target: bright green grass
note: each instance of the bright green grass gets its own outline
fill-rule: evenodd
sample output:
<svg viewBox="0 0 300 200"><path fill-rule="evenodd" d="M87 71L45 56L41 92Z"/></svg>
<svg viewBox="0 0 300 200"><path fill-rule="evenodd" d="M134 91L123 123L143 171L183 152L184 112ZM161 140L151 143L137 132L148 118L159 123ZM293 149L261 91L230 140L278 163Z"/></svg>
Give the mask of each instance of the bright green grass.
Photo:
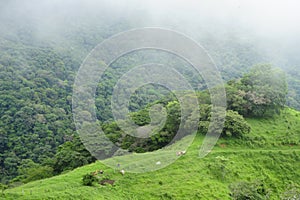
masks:
<svg viewBox="0 0 300 200"><path fill-rule="evenodd" d="M285 108L280 115L276 115L271 118L250 118L246 120L251 126L251 133L247 135L242 141L238 139L220 139L218 144L224 144L221 146L228 146L228 145L232 148L246 148L269 148L267 149L278 148L283 149L298 148L300 144L300 112L289 108Z"/></svg>
<svg viewBox="0 0 300 200"><path fill-rule="evenodd" d="M300 113L290 109L286 109L281 115L270 119L247 119L253 129L246 140L229 140L221 139L210 154L202 159L198 158L199 149L204 136L197 136L185 155L181 157L174 163L164 168L157 171L145 173L127 173L123 176L113 169L107 167L103 164L99 162L82 167L62 175L39 181L32 182L19 187L13 188L6 191L4 199L123 199L218 199L230 199L228 186L232 183L243 181L262 181L270 190L271 199L279 199L280 194L284 192L290 183L300 183L300 148L299 144L300 136ZM117 182L114 186L101 186L96 183L94 187L83 186L81 180L83 175L97 169L103 169L105 174ZM221 169L220 159L215 158L219 156L228 159L225 170ZM130 161L130 156L124 156L120 158L124 164ZM157 160L145 159L145 162L149 162L153 164ZM175 145L180 146L186 140L184 139ZM163 157L160 161L163 163Z"/></svg>

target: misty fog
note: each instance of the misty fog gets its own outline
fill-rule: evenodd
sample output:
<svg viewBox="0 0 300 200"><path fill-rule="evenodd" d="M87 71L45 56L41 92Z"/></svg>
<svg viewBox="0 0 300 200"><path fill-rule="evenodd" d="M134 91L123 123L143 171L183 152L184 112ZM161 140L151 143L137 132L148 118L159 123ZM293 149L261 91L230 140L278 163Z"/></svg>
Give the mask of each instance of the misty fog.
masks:
<svg viewBox="0 0 300 200"><path fill-rule="evenodd" d="M126 30L133 28L144 27L159 27L172 29L186 34L201 43L201 39L209 37L215 40L225 40L229 37L254 45L270 56L276 54L270 61L279 64L284 65L285 56L291 57L297 62L300 61L293 57L298 55L297 45L300 40L300 26L298 25L300 21L300 4L298 0L280 1L240 1L236 0L218 1L198 1L194 0L182 1L178 0L174 1L169 0L159 1L158 0L146 1L129 0L125 1L117 0L112 1L104 0L99 1L93 0L84 1L82 0L73 1L69 0L61 1L54 1L50 0L42 1L33 0L25 1L18 1L2 1L0 8L0 32L3 37L14 34L19 34L23 31L29 31L32 36L38 40L48 43L58 43L63 40L72 40L72 38L68 38L68 32L74 31L82 31L81 37L85 39L84 30L88 27L94 30L96 36L98 28L102 29L106 28L112 30L107 36ZM125 24L123 30L114 30L114 26L120 22ZM101 42L101 38L96 38L95 42ZM11 39L21 39L16 37Z"/></svg>

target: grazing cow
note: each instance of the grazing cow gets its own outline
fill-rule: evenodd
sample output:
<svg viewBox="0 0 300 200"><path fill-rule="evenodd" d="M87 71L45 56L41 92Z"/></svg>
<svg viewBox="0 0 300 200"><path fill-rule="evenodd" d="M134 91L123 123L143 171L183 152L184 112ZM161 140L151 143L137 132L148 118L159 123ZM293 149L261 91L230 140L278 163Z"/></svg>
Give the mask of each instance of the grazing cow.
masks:
<svg viewBox="0 0 300 200"><path fill-rule="evenodd" d="M120 169L120 173L124 176L125 172L126 171L122 169L121 171Z"/></svg>
<svg viewBox="0 0 300 200"><path fill-rule="evenodd" d="M178 151L180 152L176 152L176 154L177 156L181 156L186 154L186 151Z"/></svg>

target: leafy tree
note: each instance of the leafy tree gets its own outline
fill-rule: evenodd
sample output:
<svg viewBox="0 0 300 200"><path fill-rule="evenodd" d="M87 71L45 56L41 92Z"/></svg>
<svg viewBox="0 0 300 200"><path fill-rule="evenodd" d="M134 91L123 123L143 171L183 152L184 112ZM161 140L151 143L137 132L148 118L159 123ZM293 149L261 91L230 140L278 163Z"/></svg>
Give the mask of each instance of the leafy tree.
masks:
<svg viewBox="0 0 300 200"><path fill-rule="evenodd" d="M176 133L179 127L180 122L181 118L180 120L181 115L180 104L178 101L172 101L168 103L166 107L168 115L165 127L164 126L164 130L170 133Z"/></svg>
<svg viewBox="0 0 300 200"><path fill-rule="evenodd" d="M241 80L241 84L240 89L246 93L244 97L247 102L245 106L246 106L246 115L259 116L271 115L274 113L278 113L284 106L286 102L287 88L286 80L283 71L274 68L270 65L266 64L261 64L253 67L250 72L243 76Z"/></svg>
<svg viewBox="0 0 300 200"><path fill-rule="evenodd" d="M65 142L63 145L59 146L58 150L54 158L53 168L55 173L59 173L66 170L71 170L78 167L85 165L94 161L95 161L95 158L91 156L91 154L86 150L84 146L81 142L79 137L78 136L74 136L72 140L70 141Z"/></svg>
<svg viewBox="0 0 300 200"><path fill-rule="evenodd" d="M244 115L247 113L247 101L245 97L246 96L246 92L241 89L241 85L240 81L232 80L233 81L229 81L225 86L227 103L227 109L237 111L239 114Z"/></svg>
<svg viewBox="0 0 300 200"><path fill-rule="evenodd" d="M244 136L246 134L250 132L251 128L250 126L243 117L243 116L234 111L230 110L227 110L226 113L225 121L221 136L222 137L231 137L240 138ZM207 105L201 105L202 108L200 109L201 115L202 113L198 126L198 131L202 134L206 134L208 130L208 128L210 124L210 113L211 107Z"/></svg>

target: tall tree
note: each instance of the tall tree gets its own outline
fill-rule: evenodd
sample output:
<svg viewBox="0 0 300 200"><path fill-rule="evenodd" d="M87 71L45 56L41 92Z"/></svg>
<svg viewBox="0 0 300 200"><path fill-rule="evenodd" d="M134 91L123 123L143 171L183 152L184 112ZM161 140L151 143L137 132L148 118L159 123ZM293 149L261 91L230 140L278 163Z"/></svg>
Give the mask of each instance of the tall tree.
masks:
<svg viewBox="0 0 300 200"><path fill-rule="evenodd" d="M246 106L246 115L259 116L263 116L273 114L276 112L278 113L284 106L286 101L287 89L285 74L282 70L275 68L268 64L261 64L253 67L241 80L241 88L245 93L244 97L247 101Z"/></svg>

